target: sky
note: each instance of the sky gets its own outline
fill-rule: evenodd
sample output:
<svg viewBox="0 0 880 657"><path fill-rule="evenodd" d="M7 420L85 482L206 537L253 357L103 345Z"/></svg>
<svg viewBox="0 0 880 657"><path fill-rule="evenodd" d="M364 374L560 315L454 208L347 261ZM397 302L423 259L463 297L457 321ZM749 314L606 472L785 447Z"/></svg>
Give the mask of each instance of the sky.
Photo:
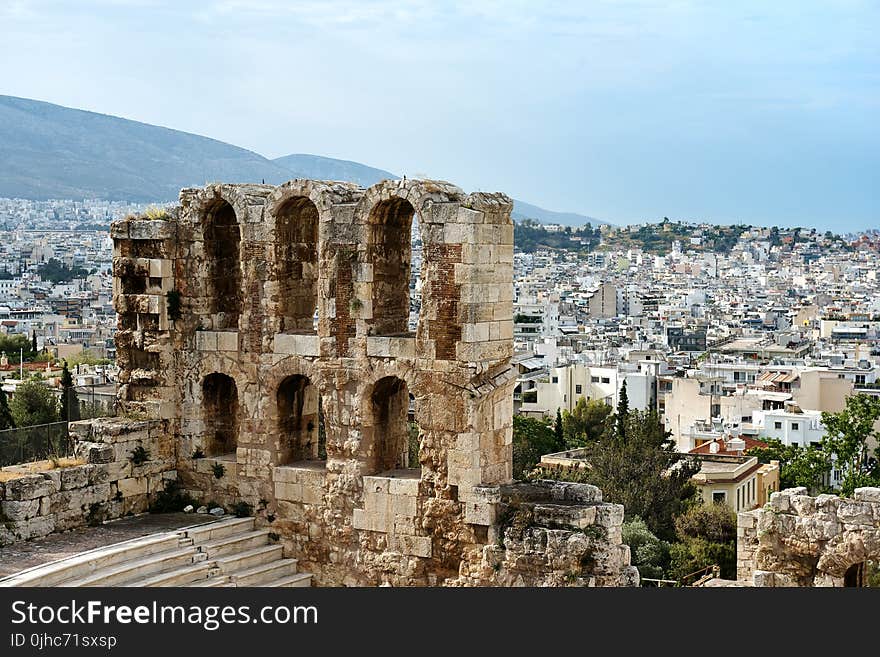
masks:
<svg viewBox="0 0 880 657"><path fill-rule="evenodd" d="M128 118L213 137L273 157L304 152L353 160L408 176L447 179L467 190L501 191L547 209L576 212L622 224L662 219L809 226L841 232L880 225L880 2L789 0L695 2L687 0L540 1L296 0L0 0L0 92Z"/></svg>

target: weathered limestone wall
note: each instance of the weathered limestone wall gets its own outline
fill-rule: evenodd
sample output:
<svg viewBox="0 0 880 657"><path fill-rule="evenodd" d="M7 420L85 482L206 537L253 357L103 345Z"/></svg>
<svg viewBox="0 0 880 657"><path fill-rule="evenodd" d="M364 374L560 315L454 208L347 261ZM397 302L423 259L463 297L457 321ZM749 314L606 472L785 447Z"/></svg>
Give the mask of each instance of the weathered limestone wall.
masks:
<svg viewBox="0 0 880 657"><path fill-rule="evenodd" d="M155 495L177 478L173 447L166 427L162 421L136 421L108 418L73 423L69 426L76 445L77 464L19 476L0 484L0 545L33 538L146 511ZM132 462L132 454L139 445L148 452L149 458L141 463ZM5 474L15 473L15 468L5 468ZM26 466L19 466L23 473Z"/></svg>
<svg viewBox="0 0 880 657"><path fill-rule="evenodd" d="M622 542L623 505L602 502L602 492L594 486L550 481L478 488L480 502L469 505L472 522L487 525L490 544L469 549L461 563L460 576L454 584L477 586L639 586L638 570L630 564L630 548Z"/></svg>
<svg viewBox="0 0 880 657"><path fill-rule="evenodd" d="M322 585L429 585L478 581L472 575L459 582L461 561L493 541L483 489L512 482L512 394L516 373L509 363L512 354L513 246L512 201L502 194L468 193L442 181L385 181L365 190L349 183L296 180L280 185L217 185L181 191L180 204L163 220L130 219L113 223L119 361L124 370L121 406L167 420L181 485L190 492L228 506L242 500L253 505L261 522L278 533L287 552ZM409 331L410 225L417 214L423 243L421 305L417 330ZM624 581L607 572L582 582ZM171 299L180 299L180 317L168 314ZM409 422L413 422L415 445L410 449ZM558 565L548 554L544 568ZM537 571L523 579L542 581Z"/></svg>
<svg viewBox="0 0 880 657"><path fill-rule="evenodd" d="M738 580L751 579L755 586L842 586L852 583L847 581L848 572L869 560L880 561L880 488L858 488L851 499L830 495L808 496L806 488L795 488L773 493L768 504L759 509L739 514L738 559Z"/></svg>

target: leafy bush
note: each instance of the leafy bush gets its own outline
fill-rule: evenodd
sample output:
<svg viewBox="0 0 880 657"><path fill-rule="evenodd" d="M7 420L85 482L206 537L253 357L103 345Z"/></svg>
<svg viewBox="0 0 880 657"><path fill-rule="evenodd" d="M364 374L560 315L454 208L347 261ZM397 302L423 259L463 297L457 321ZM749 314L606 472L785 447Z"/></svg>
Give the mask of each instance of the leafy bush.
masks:
<svg viewBox="0 0 880 657"><path fill-rule="evenodd" d="M188 494L182 491L179 484L175 481L167 483L164 490L157 493L149 508L150 513L158 513L181 512L186 506L191 505L195 507L199 506L199 502Z"/></svg>
<svg viewBox="0 0 880 657"><path fill-rule="evenodd" d="M214 463L212 467L212 471L215 478L219 479L224 476L226 471L225 466L221 463Z"/></svg>

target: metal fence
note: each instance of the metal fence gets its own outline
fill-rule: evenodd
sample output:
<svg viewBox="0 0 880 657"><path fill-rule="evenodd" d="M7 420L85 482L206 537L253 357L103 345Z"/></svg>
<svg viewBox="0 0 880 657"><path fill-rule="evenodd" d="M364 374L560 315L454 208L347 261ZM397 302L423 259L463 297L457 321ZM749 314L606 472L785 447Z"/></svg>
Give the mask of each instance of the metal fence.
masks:
<svg viewBox="0 0 880 657"><path fill-rule="evenodd" d="M64 389L57 389L60 419L71 421L101 417L117 416L117 391L115 385L99 384L101 385L76 386Z"/></svg>
<svg viewBox="0 0 880 657"><path fill-rule="evenodd" d="M0 467L47 459L71 456L73 452L73 445L69 434L67 422L56 422L52 423L36 425L20 428L7 429L0 431Z"/></svg>
<svg viewBox="0 0 880 657"><path fill-rule="evenodd" d="M116 385L89 385L52 390L56 397L56 408L52 413L59 421L0 430L0 467L47 459L73 456L73 444L68 431L68 422L117 415Z"/></svg>

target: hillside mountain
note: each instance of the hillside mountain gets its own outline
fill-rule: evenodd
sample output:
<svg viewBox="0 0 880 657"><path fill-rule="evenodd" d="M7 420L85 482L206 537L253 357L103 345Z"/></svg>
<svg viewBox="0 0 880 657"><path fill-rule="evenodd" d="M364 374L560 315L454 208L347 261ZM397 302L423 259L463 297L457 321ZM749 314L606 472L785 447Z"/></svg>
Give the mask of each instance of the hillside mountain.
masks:
<svg viewBox="0 0 880 657"><path fill-rule="evenodd" d="M515 199L512 216L515 220L532 219L544 224L556 224L580 227L590 222L594 226L606 224L610 222L588 216L569 212L559 212L547 210Z"/></svg>
<svg viewBox="0 0 880 657"><path fill-rule="evenodd" d="M106 115L13 96L0 95L0 197L17 197L38 200L66 198L97 198L138 202L174 201L182 187L201 186L212 181L280 183L296 177L331 180L349 180L366 187L384 179L396 179L398 175L355 162L305 154L294 154L270 160L254 152L203 136ZM581 226L589 221L596 224L605 222L579 214L554 212L515 199L513 216L517 219L530 218L541 222Z"/></svg>
<svg viewBox="0 0 880 657"><path fill-rule="evenodd" d="M161 201L176 199L181 187L200 186L212 181L256 182L279 183L291 177L286 169L253 152L205 137L119 118L16 97L0 96L0 196L37 199L98 197L116 200Z"/></svg>
<svg viewBox="0 0 880 657"><path fill-rule="evenodd" d="M332 180L351 181L363 187L368 187L382 180L389 179L397 179L398 176L387 171L367 166L361 163L308 154L292 154L284 157L277 158L271 161L291 171L293 177L300 177L324 180Z"/></svg>

